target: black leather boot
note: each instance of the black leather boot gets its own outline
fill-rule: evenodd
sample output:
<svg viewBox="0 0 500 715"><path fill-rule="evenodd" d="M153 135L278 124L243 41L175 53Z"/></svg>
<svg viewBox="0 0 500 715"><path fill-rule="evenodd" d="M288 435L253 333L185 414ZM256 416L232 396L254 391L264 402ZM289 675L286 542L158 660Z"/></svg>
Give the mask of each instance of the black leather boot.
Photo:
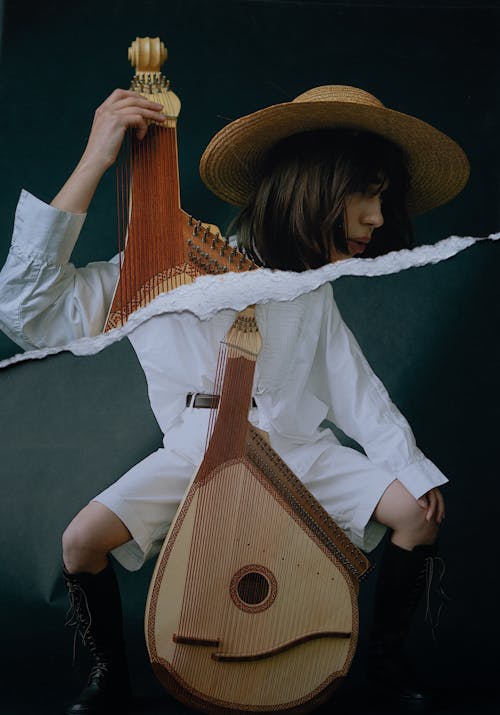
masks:
<svg viewBox="0 0 500 715"><path fill-rule="evenodd" d="M437 545L424 545L415 547L412 551L407 551L388 541L380 564L375 596L373 623L368 653L367 675L373 692L381 699L409 710L426 710L434 701L433 694L420 686L404 653L404 645L414 613L427 586L433 560L437 553Z"/></svg>
<svg viewBox="0 0 500 715"><path fill-rule="evenodd" d="M79 636L91 654L94 662L86 686L79 696L67 709L67 715L93 715L125 711L131 702L130 684L126 660L123 633L121 601L117 581L112 567L109 563L104 570L94 575L87 573L69 574L64 570L64 579L68 588L71 608L67 624L76 627L75 638Z"/></svg>

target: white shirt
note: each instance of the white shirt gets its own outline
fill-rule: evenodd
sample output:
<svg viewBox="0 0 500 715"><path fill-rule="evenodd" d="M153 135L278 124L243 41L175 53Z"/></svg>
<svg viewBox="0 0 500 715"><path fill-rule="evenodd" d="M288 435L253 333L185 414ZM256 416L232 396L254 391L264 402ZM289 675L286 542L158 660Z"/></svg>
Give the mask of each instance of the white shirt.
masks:
<svg viewBox="0 0 500 715"><path fill-rule="evenodd" d="M257 362L254 393L258 408L252 418L256 425L273 433L273 444L279 453L280 439L286 447L287 460L291 468L299 474L318 458L326 432L319 427L326 417L361 445L372 463L390 472L417 498L448 480L417 448L410 426L391 401L383 385L370 368L352 334L343 322L334 300L331 284L326 285L286 302L272 302L256 305L256 317L263 340L263 347ZM65 344L79 337L97 335L102 329L118 276L117 260L96 263L77 269L68 261L86 216L60 212L23 191L17 209L11 250L0 276L0 327L24 349ZM188 313L163 314L145 321L129 335L146 375L152 408L163 432L167 432L185 406L186 392L212 392L219 343L234 320L235 311L223 310L205 322Z"/></svg>

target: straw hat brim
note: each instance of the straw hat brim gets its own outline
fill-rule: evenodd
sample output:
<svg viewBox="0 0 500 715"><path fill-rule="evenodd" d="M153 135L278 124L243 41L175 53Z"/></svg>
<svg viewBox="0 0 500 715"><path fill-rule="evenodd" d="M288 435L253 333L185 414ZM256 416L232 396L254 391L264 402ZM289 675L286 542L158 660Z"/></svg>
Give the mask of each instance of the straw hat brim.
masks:
<svg viewBox="0 0 500 715"><path fill-rule="evenodd" d="M280 140L297 133L324 128L342 128L369 131L383 136L402 148L407 157L410 177L410 188L407 207L411 214L419 214L448 202L462 190L469 178L469 162L461 147L445 134L419 119L384 107L344 101L295 101L271 106L231 122L213 137L203 154L200 163L201 178L210 190L220 198L237 206L245 206L252 195L260 172L260 166L269 149Z"/></svg>

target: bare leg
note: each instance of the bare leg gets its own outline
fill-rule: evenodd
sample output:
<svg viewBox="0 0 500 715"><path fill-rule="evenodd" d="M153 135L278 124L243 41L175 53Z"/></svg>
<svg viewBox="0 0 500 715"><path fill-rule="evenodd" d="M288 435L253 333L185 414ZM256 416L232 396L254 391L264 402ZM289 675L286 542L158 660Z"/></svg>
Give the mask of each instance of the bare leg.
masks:
<svg viewBox="0 0 500 715"><path fill-rule="evenodd" d="M374 519L393 530L391 541L401 548L411 551L415 546L433 544L436 540L439 526L436 518L426 519L426 508L420 504L399 481L395 480L389 486L381 498L373 514Z"/></svg>
<svg viewBox="0 0 500 715"><path fill-rule="evenodd" d="M84 572L94 574L101 572L108 564L108 552L132 539L131 534L120 519L111 511L99 502L90 502L85 508L80 511L68 526L63 535L63 560L67 571L72 574Z"/></svg>

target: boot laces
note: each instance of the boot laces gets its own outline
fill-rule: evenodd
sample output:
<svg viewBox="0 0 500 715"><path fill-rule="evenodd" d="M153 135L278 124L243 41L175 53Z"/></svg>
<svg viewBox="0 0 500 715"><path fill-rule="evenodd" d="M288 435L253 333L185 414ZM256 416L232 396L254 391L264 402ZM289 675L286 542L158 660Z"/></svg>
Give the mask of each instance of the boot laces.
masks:
<svg viewBox="0 0 500 715"><path fill-rule="evenodd" d="M426 603L425 604L425 621L429 623L433 640L437 640L436 630L439 626L442 613L445 606L446 602L451 600L444 588L442 584L446 570L446 566L444 561L441 557L435 556L426 557L425 564L425 577L426 581L425 592ZM438 599L437 607L433 609L432 598L433 590ZM437 578L437 583L433 583Z"/></svg>
<svg viewBox="0 0 500 715"><path fill-rule="evenodd" d="M74 627L73 648L73 664L74 666L76 655L76 644L79 635L84 645L89 641L89 636L92 623L92 617L85 592L79 584L68 582L68 588L70 605L66 615L65 626L70 627Z"/></svg>
<svg viewBox="0 0 500 715"><path fill-rule="evenodd" d="M100 658L97 658L95 663L92 667L89 674L88 682L89 686L93 681L98 681L106 679L109 673L109 663L104 660Z"/></svg>

